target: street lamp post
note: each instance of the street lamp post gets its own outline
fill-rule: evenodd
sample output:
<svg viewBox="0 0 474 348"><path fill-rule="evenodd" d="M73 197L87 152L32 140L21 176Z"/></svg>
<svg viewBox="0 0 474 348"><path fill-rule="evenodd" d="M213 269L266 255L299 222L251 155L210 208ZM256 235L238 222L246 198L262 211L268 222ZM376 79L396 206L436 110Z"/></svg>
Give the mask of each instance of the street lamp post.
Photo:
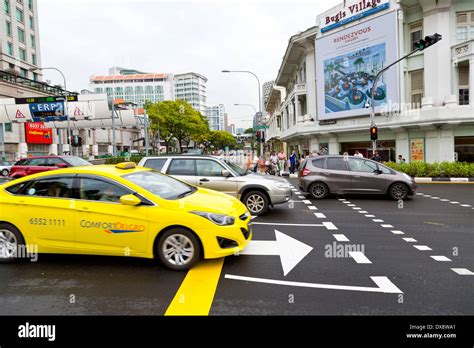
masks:
<svg viewBox="0 0 474 348"><path fill-rule="evenodd" d="M64 107L67 119L67 143L69 146L69 153L72 154L71 147L71 141L70 136L71 138L70 129L70 119L68 110L67 97L68 97L67 92L66 80L65 76L61 70L57 68L53 67L45 67L41 68L36 68L28 69L33 72L37 70L54 70L60 73L63 79L64 90L65 92ZM62 141L61 140L60 148L61 150L60 152L62 155L63 151Z"/></svg>
<svg viewBox="0 0 474 348"><path fill-rule="evenodd" d="M262 117L262 110L261 91L261 86L260 81L257 75L254 73L250 71L244 70L222 70L223 73L234 73L232 72L241 73L247 73L253 75L256 79L258 83L258 88L259 108L259 119L258 124L261 125ZM263 155L263 142L261 142L260 145L260 155Z"/></svg>

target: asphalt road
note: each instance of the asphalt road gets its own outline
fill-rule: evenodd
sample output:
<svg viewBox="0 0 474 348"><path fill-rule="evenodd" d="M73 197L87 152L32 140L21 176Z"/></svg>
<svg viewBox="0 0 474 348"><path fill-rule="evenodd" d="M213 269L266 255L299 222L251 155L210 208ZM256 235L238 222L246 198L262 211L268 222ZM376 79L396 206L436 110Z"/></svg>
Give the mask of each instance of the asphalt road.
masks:
<svg viewBox="0 0 474 348"><path fill-rule="evenodd" d="M198 305L211 315L337 315L341 314L380 315L441 315L460 314L474 315L474 275L458 273L474 272L474 184L427 184L419 186L417 195L399 206L397 202L381 197L365 197L361 196L333 197L319 201L312 200L305 195L294 193L294 203L276 206L266 215L253 220L254 242L246 255L227 257L222 266L197 274L172 272L164 269L154 261L128 258L53 255L40 255L39 261L0 265L0 314L48 315L57 314L163 315L185 287L185 283L193 277L196 285L187 286L189 295L199 294ZM208 285L212 278L216 278L216 286ZM296 180L290 179L291 183L296 187Z"/></svg>

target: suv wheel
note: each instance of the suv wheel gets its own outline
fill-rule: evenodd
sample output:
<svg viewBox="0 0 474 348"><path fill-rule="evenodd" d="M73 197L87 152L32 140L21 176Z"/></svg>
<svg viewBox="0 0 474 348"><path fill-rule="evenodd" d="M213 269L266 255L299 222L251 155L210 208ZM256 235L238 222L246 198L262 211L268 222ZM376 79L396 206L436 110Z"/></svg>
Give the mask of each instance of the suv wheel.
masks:
<svg viewBox="0 0 474 348"><path fill-rule="evenodd" d="M249 191L243 198L243 202L252 215L258 216L264 214L268 210L269 202L267 196L263 192L259 191Z"/></svg>
<svg viewBox="0 0 474 348"><path fill-rule="evenodd" d="M159 241L156 252L160 260L167 268L178 271L184 271L190 269L201 257L201 247L198 239L191 231L181 228L174 228L165 232L164 232Z"/></svg>
<svg viewBox="0 0 474 348"><path fill-rule="evenodd" d="M407 197L409 192L408 188L405 184L401 183L395 183L390 187L389 191L389 195L392 199L397 200L405 200Z"/></svg>
<svg viewBox="0 0 474 348"><path fill-rule="evenodd" d="M322 199L326 197L329 193L329 189L328 189L327 185L321 182L316 182L311 184L309 188L309 192L312 196L313 198L318 199Z"/></svg>

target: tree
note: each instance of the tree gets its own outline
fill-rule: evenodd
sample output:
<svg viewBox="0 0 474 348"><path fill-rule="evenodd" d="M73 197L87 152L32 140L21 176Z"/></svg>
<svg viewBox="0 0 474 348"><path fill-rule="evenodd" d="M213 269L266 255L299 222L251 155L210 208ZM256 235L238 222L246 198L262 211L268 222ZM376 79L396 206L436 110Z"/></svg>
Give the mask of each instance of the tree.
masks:
<svg viewBox="0 0 474 348"><path fill-rule="evenodd" d="M184 101L180 100L174 101L166 101L145 105L151 122L150 129L153 135L152 138L156 139L159 131L160 138L164 140L167 148L167 153L170 149L170 143L172 139L176 139L180 152L183 152L183 147L188 145L191 140L198 139L201 135L209 132L209 127L206 119L201 113L193 109L191 105Z"/></svg>
<svg viewBox="0 0 474 348"><path fill-rule="evenodd" d="M255 130L254 132L254 128L249 128L245 130L244 133L245 134L254 134Z"/></svg>
<svg viewBox="0 0 474 348"><path fill-rule="evenodd" d="M232 148L236 146L237 144L236 140L230 133L223 131L211 131L210 136L210 141L214 148L219 149L223 149L228 146L228 147Z"/></svg>

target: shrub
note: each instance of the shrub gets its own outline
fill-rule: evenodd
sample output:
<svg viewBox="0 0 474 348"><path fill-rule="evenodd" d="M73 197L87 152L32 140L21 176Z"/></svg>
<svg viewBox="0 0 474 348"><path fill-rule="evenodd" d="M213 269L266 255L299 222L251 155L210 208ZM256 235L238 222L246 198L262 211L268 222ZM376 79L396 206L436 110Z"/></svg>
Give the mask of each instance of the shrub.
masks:
<svg viewBox="0 0 474 348"><path fill-rule="evenodd" d="M123 156L118 156L114 157L110 157L105 160L105 164L115 164L127 161L125 157ZM145 156L137 155L135 156L131 156L129 161L137 163Z"/></svg>
<svg viewBox="0 0 474 348"><path fill-rule="evenodd" d="M385 165L391 168L409 175L413 177L474 177L474 163L462 162L442 162L440 163L436 162L432 163L420 162L402 163L386 162Z"/></svg>

